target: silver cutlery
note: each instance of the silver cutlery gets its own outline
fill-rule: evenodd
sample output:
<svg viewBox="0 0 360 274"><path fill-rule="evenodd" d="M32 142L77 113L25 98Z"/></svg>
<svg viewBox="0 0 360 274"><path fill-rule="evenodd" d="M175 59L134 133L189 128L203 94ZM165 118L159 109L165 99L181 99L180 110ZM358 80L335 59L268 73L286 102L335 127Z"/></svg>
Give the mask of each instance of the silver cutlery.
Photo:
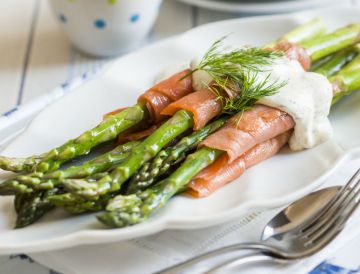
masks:
<svg viewBox="0 0 360 274"><path fill-rule="evenodd" d="M249 263L268 261L283 263L310 256L321 250L334 239L343 228L346 222L357 208L360 202L360 168L344 187L333 187L324 189L314 192L295 202L290 205L273 218L266 226L263 231L260 242L256 243L244 243L236 244L218 249L199 256L159 272L156 274L168 274L183 273L198 264L225 254L236 252L242 250L250 250L258 252L242 256L228 261L211 269L207 273L217 273Z"/></svg>

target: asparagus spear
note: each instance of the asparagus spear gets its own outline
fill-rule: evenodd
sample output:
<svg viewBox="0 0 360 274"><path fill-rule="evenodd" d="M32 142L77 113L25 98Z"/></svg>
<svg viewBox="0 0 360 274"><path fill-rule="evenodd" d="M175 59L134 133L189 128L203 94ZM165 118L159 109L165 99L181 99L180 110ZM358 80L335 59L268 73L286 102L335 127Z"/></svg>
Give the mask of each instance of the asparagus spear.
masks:
<svg viewBox="0 0 360 274"><path fill-rule="evenodd" d="M85 200L75 197L69 193L65 193L57 195L49 196L48 199L50 202L56 206L62 207L71 213L75 214L79 214L87 212L95 212L103 210L106 206L110 199L114 197L114 194L109 194L101 196L98 200Z"/></svg>
<svg viewBox="0 0 360 274"><path fill-rule="evenodd" d="M96 217L103 223L111 227L122 227L136 224L145 220L156 210L166 204L168 200L184 187L193 177L205 167L214 162L223 152L219 150L210 149L205 147L188 156L184 164L173 173L166 179L138 194L134 194L126 196L117 196L106 206L107 212Z"/></svg>
<svg viewBox="0 0 360 274"><path fill-rule="evenodd" d="M61 193L61 190L57 189L54 189L46 191L39 191L29 194L24 194L27 195L22 197L20 196L15 199L17 215L16 224L15 228L22 228L31 224L35 222L41 218L45 214L49 211L55 208L55 205L50 202L47 198L54 195Z"/></svg>
<svg viewBox="0 0 360 274"><path fill-rule="evenodd" d="M73 166L67 169L56 171L44 174L39 172L26 175L20 175L0 184L0 194L4 195L5 193L9 194L26 193L31 192L33 189L38 190L44 190L51 189L58 185L62 179L71 178L83 178L106 171L110 168L122 162L129 154L132 149L140 143L138 140L133 142L129 142L118 146L111 151L86 162L78 166Z"/></svg>
<svg viewBox="0 0 360 274"><path fill-rule="evenodd" d="M30 225L36 221L46 213L51 210L57 205L56 201L56 197L61 197L67 194L61 194L62 192L54 186L58 183L57 179L68 176L83 176L92 175L95 171L99 172L103 168L110 163L117 163L126 157L127 153L141 142L131 142L117 147L112 151L87 162L80 166L72 167L67 170L63 170L52 173L45 174L44 177L53 179L43 182L38 185L34 185L35 188L42 189L47 188L48 190L44 191L34 190L29 187L14 180L6 183L11 186L7 190L3 187L2 194L6 191L10 194L16 194L14 201L15 209L18 215L16 223L16 228L21 228ZM86 201L81 201L77 200L76 204L72 203L64 208L73 213L79 213L91 211L98 211L104 208L107 202L112 196L109 195L106 199L103 197L96 202ZM99 178L95 175L104 175L100 173L97 173L90 178L95 180Z"/></svg>
<svg viewBox="0 0 360 274"><path fill-rule="evenodd" d="M299 45L303 47L307 50L310 55L312 61L316 61L347 47L351 45L354 45L360 42L360 24L353 24L346 27L341 28L329 34L323 35L315 39L307 40L299 43Z"/></svg>
<svg viewBox="0 0 360 274"><path fill-rule="evenodd" d="M277 40L273 42L266 45L266 47L271 48L275 46L277 42L284 40L294 43L297 43L306 41L324 35L327 31L327 29L325 25L323 20L320 18L316 18L314 19L309 21L305 23L290 31Z"/></svg>
<svg viewBox="0 0 360 274"><path fill-rule="evenodd" d="M20 158L8 157L0 156L0 168L4 170L15 172L29 172L36 165L42 160L43 155L38 156L36 155L37 156L33 156L26 158Z"/></svg>
<svg viewBox="0 0 360 274"><path fill-rule="evenodd" d="M96 182L89 182L85 180L73 179L64 180L63 183L66 189L82 197L91 198L97 198L100 196L110 192L114 192L119 190L124 182L128 179L146 162L152 158L168 143L173 139L193 126L192 114L184 110L179 111L151 135L145 139L142 143L133 149L128 157L109 174Z"/></svg>
<svg viewBox="0 0 360 274"><path fill-rule="evenodd" d="M360 71L360 55L358 55L349 63L336 75L330 78L330 80L333 84L334 90L334 94L332 104L333 105L345 96L350 94L354 90L359 88L360 83L360 79L359 75Z"/></svg>
<svg viewBox="0 0 360 274"><path fill-rule="evenodd" d="M14 208L17 214L19 213L21 209L27 201L31 198L31 194L29 193L20 193L16 195L15 194L14 201Z"/></svg>
<svg viewBox="0 0 360 274"><path fill-rule="evenodd" d="M33 192L33 189L22 183L16 180L8 179L10 180L5 181L1 183L0 194L2 196L8 196L13 195L24 194Z"/></svg>
<svg viewBox="0 0 360 274"><path fill-rule="evenodd" d="M0 157L0 168L11 171L18 172L28 172L32 171L45 173L46 172L56 170L63 163L78 156L87 154L92 148L102 143L115 139L119 133L137 124L148 116L148 112L145 106L137 104L137 105L126 109L119 113L108 118L92 129L85 132L75 139L69 141L57 148L55 148L44 154L21 159L5 157Z"/></svg>
<svg viewBox="0 0 360 274"><path fill-rule="evenodd" d="M314 72L322 74L327 77L333 76L335 74L341 70L344 66L346 64L356 57L355 56L359 53L359 50L355 47L351 47L349 48L334 54L331 58L316 69L315 68Z"/></svg>
<svg viewBox="0 0 360 274"><path fill-rule="evenodd" d="M45 190L53 188L60 183L59 179L66 178L80 178L89 176L104 171L125 159L130 149L141 142L132 142L118 146L112 151L86 162L79 166L74 166L64 170L60 170L50 173L45 174L41 173L34 173L26 175L21 175L3 182L0 185L0 195L16 195L22 193L30 193L34 190Z"/></svg>
<svg viewBox="0 0 360 274"><path fill-rule="evenodd" d="M203 128L203 129L196 131L190 135L185 137L178 142L175 146L167 148L159 152L153 160L144 164L137 174L133 176L127 189L127 194L131 194L144 189L151 185L158 177L166 173L170 168L172 166L182 161L186 157L186 153L195 148L202 141L208 136L212 133L218 129L224 124L228 117L223 117L208 125Z"/></svg>
<svg viewBox="0 0 360 274"><path fill-rule="evenodd" d="M203 147L188 156L183 164L173 173L167 178L155 185L142 192L128 196L118 195L111 200L106 208L107 212L97 216L99 221L110 227L122 227L136 224L145 220L155 211L165 205L169 199L184 188L194 176L204 168L214 162L223 152L215 149ZM351 62L348 67L341 71L330 79L331 83L339 84L333 81L341 81L340 86L346 89L345 91L339 92L335 90L334 102L338 101L337 95L342 96L360 88L360 69L355 65L360 59Z"/></svg>
<svg viewBox="0 0 360 274"><path fill-rule="evenodd" d="M322 19L320 18L316 18L294 29L283 36L280 40L286 40L290 42L295 43L303 42L316 38L325 34L327 30L325 25Z"/></svg>

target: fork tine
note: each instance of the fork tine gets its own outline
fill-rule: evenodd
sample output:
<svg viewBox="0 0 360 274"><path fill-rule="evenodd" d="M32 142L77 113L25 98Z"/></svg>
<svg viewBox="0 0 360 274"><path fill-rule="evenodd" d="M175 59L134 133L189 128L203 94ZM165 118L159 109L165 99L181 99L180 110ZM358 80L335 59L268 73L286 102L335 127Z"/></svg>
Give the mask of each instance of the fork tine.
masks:
<svg viewBox="0 0 360 274"><path fill-rule="evenodd" d="M310 229L319 222L319 219L322 219L328 216L334 209L334 208L338 206L338 204L345 200L348 196L350 192L347 190L352 190L354 186L352 185L356 180L355 186L357 185L358 181L360 178L360 167L355 174L351 177L347 184L342 187L339 191L317 215L306 223L304 225L304 229L303 227L302 232L304 232Z"/></svg>
<svg viewBox="0 0 360 274"><path fill-rule="evenodd" d="M332 215L330 215L326 218L321 219L317 224L305 233L307 234L302 237L307 238L306 244L310 244L320 238L330 230L334 226L343 219L344 219L343 215L348 216L347 212L352 212L352 208L356 208L358 201L360 190L359 185L360 187L360 179L357 183L356 188L354 187L353 191L349 191L350 195L347 195L347 197L334 211Z"/></svg>
<svg viewBox="0 0 360 274"><path fill-rule="evenodd" d="M302 230L303 232L303 237L308 237L314 233L316 231L320 229L326 224L327 224L329 219L331 220L336 214L340 214L342 209L344 209L350 202L351 204L351 199L349 200L353 194L356 196L358 189L360 185L360 179L354 184L356 185L350 186L352 187L342 189L342 194L325 213L321 213L319 217L319 218L316 219L316 222L314 222L309 226Z"/></svg>
<svg viewBox="0 0 360 274"><path fill-rule="evenodd" d="M340 219L336 222L334 226L332 226L330 230L326 231L328 232L324 234L316 241L316 249L319 250L326 246L335 237L342 231L347 221L352 215L360 205L360 199L358 199L355 203L345 215L342 215Z"/></svg>

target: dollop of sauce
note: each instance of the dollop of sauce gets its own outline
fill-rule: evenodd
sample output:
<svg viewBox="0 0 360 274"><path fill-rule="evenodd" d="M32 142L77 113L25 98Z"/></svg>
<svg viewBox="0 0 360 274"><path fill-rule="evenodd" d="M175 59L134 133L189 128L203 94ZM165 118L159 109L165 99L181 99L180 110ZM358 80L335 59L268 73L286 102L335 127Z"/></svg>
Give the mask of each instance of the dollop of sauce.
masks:
<svg viewBox="0 0 360 274"><path fill-rule="evenodd" d="M272 65L266 67L256 75L258 82L264 81L266 77L269 83L286 83L276 94L263 98L256 103L265 105L279 109L291 115L296 123L294 131L290 139L289 144L291 150L297 151L314 147L328 140L332 137L333 131L328 117L330 110L333 95L332 86L325 76L316 73L308 72L303 69L299 62L295 60L291 60L284 56L276 59ZM213 80L211 76L204 71L199 70L193 73L193 87L195 91L207 88ZM196 58L189 64L192 70L197 69L200 59ZM182 68L184 65L175 67L170 70L163 73L161 79L164 79L164 75L170 75L173 70Z"/></svg>
<svg viewBox="0 0 360 274"><path fill-rule="evenodd" d="M314 147L328 140L332 137L333 131L328 117L330 110L332 99L332 86L326 77L317 73L305 71L297 60L289 60L285 56L276 60L270 69L270 76L268 80L272 82L277 81L284 82L285 80L286 84L277 93L271 96L263 97L258 103L273 107L281 110L292 116L295 122L295 128L289 142L290 148L296 151ZM269 73L262 72L258 74L258 80L265 79Z"/></svg>

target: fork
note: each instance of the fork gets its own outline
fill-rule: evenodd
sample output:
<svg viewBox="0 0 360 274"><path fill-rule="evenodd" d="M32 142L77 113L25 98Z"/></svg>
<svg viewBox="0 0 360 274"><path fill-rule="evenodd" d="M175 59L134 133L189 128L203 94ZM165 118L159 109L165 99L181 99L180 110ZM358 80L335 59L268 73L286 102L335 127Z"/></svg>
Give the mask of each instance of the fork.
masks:
<svg viewBox="0 0 360 274"><path fill-rule="evenodd" d="M192 266L205 260L212 259L224 254L236 251L245 250L252 250L257 252L230 260L212 269L206 273L213 273L245 264L263 261L272 261L280 263L287 263L290 261L310 256L321 250L333 240L344 227L345 223L351 216L359 205L360 187L360 168L351 178L325 206L311 219L306 221L300 226L291 231L265 239L259 243L244 243L236 244L218 249L199 256L157 273L160 274L181 273L184 269L188 269Z"/></svg>
<svg viewBox="0 0 360 274"><path fill-rule="evenodd" d="M296 259L299 259L311 256L325 247L342 231L347 221L356 210L360 203L360 168L351 178L317 215L313 219L306 222L297 230L288 235L292 243L299 245L292 250L285 250L280 247L272 246L271 251L258 249L264 254L254 253L230 260L209 270L206 274L213 274L249 263L258 262L274 261L280 263L286 263Z"/></svg>

